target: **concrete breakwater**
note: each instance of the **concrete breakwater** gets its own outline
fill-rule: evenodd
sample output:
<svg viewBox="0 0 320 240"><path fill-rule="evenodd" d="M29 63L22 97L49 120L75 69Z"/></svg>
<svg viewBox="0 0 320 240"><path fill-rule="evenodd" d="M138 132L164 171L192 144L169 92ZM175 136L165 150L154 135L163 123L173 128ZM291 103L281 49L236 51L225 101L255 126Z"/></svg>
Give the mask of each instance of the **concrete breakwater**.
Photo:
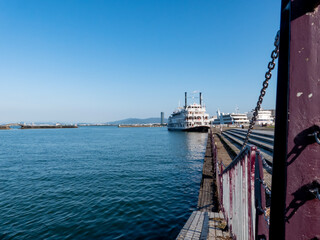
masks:
<svg viewBox="0 0 320 240"><path fill-rule="evenodd" d="M20 129L48 129L52 128L56 129L65 128L78 128L78 125L76 124L63 125L61 124L40 124L36 125L15 123L9 123L11 124L0 125L0 130L8 130L13 128Z"/></svg>
<svg viewBox="0 0 320 240"><path fill-rule="evenodd" d="M66 128L78 128L78 126L76 125L34 125L36 126L28 125L21 125L21 129L48 129L55 128L53 129Z"/></svg>

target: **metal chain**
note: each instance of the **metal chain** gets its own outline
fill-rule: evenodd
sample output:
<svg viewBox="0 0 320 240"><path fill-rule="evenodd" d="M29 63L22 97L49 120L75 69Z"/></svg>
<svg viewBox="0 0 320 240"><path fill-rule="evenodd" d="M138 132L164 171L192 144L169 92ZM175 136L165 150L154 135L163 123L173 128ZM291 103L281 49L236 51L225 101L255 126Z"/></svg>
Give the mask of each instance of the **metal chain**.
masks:
<svg viewBox="0 0 320 240"><path fill-rule="evenodd" d="M267 222L269 228L270 224L270 208L265 208L263 211L265 221Z"/></svg>
<svg viewBox="0 0 320 240"><path fill-rule="evenodd" d="M274 44L275 48L272 52L271 55L272 60L268 63L268 70L265 75L265 79L262 85L264 85L263 86L260 92L260 96L259 96L255 110L254 110L252 119L251 119L247 134L243 144L242 149L247 145L248 141L254 125L257 119L258 113L259 109L260 110L263 99L266 93L266 90L268 86L268 83L272 76L272 71L275 67L275 60L278 58L279 52L280 32L279 30L276 35Z"/></svg>
<svg viewBox="0 0 320 240"><path fill-rule="evenodd" d="M272 191L271 190L267 185L264 180L259 179L259 181L265 190L266 194L270 196L271 196Z"/></svg>
<svg viewBox="0 0 320 240"><path fill-rule="evenodd" d="M261 155L261 156L263 167L269 174L272 174L272 166L271 166L266 162L265 158Z"/></svg>

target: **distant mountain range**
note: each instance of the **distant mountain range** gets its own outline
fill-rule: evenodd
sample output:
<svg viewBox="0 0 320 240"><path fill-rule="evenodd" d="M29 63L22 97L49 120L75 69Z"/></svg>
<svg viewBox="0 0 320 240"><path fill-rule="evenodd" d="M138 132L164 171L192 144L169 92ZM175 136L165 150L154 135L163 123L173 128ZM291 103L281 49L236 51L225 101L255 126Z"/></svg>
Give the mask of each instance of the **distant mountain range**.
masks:
<svg viewBox="0 0 320 240"><path fill-rule="evenodd" d="M117 124L115 125L122 124L145 124L160 123L161 121L161 119L159 118L148 118L144 119L132 118L127 118L129 119L117 120L119 121L108 122L108 124ZM167 123L167 119L165 118L164 117L164 122Z"/></svg>
<svg viewBox="0 0 320 240"><path fill-rule="evenodd" d="M126 124L148 124L161 123L161 119L160 117L156 117L154 118L148 118L144 119L134 118L129 118L121 120L110 122L104 123L100 123L103 124L109 124L113 125ZM23 123L30 125L34 124L35 125L43 125L47 124L48 125L55 125L57 122L20 122L20 124L25 124ZM95 124L93 123L87 123L83 122L83 123L78 122L77 124L80 125ZM71 124L69 123L59 122L59 123L63 125L67 124ZM164 118L164 122L167 123L168 118Z"/></svg>

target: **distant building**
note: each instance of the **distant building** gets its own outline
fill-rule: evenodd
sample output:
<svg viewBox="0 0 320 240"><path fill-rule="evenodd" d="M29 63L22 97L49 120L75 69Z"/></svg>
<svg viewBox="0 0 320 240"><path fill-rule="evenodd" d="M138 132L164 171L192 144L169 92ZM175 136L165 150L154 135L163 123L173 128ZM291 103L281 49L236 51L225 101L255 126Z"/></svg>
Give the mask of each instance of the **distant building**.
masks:
<svg viewBox="0 0 320 240"><path fill-rule="evenodd" d="M271 109L268 111L271 111L271 116L274 120L276 115L276 110L275 109Z"/></svg>
<svg viewBox="0 0 320 240"><path fill-rule="evenodd" d="M243 113L226 113L228 114L222 113L218 110L217 113L217 118L213 119L211 123L213 125L221 125L219 124L226 125L233 125L238 126L243 125L247 125L249 124L249 120L248 119L247 114Z"/></svg>
<svg viewBox="0 0 320 240"><path fill-rule="evenodd" d="M255 125L274 125L274 110L259 110L258 113ZM251 119L254 111L252 111L248 113L248 118Z"/></svg>
<svg viewBox="0 0 320 240"><path fill-rule="evenodd" d="M164 112L161 112L161 125L164 125Z"/></svg>

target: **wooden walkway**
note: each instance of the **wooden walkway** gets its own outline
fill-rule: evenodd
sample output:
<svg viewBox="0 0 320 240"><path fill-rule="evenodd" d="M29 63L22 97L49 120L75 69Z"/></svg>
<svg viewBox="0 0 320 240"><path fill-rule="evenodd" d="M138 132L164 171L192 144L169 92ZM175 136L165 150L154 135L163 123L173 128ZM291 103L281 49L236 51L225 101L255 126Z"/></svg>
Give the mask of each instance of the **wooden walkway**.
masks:
<svg viewBox="0 0 320 240"><path fill-rule="evenodd" d="M209 225L208 224L209 218L207 213L205 212L197 211L193 211L191 215L179 234L177 238L177 240L184 240L207 239Z"/></svg>
<svg viewBox="0 0 320 240"><path fill-rule="evenodd" d="M216 198L216 188L213 170L213 162L211 148L211 139L212 138L208 137L205 156L203 166L202 180L201 182L198 201L197 207L197 211L193 211L191 215L186 223L180 232L177 238L179 240L213 240L217 239L221 240L225 239L226 240L232 239L227 229L227 225L222 213L218 211L218 201Z"/></svg>
<svg viewBox="0 0 320 240"><path fill-rule="evenodd" d="M211 139L212 138L208 137L205 155L203 166L202 177L199 193L197 208L200 211L205 211L209 212L213 211L218 208L217 203L217 201L215 205L213 197L214 187L213 165L211 147Z"/></svg>
<svg viewBox="0 0 320 240"><path fill-rule="evenodd" d="M224 240L231 240L229 232L224 230L227 228L227 224L223 216L222 212L212 212L194 211L184 226L177 238L177 240Z"/></svg>

